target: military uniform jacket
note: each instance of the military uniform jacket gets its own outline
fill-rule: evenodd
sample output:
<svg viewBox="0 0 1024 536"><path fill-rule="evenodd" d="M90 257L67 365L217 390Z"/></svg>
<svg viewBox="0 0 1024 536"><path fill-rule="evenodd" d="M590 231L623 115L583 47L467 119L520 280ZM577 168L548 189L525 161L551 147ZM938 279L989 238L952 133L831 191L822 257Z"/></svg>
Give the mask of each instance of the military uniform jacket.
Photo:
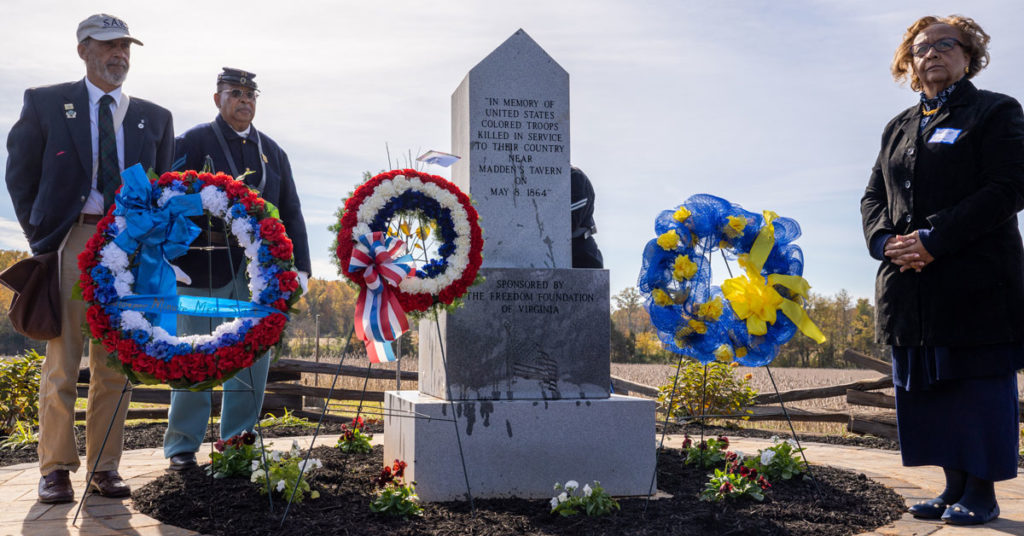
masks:
<svg viewBox="0 0 1024 536"><path fill-rule="evenodd" d="M266 134L259 132L263 151L262 156L257 148L256 129L252 125L248 138L241 137L218 115L212 125L208 123L197 125L176 139L174 170L201 170L207 155L212 158L214 171L232 174L229 163L212 128L219 128L231 153L238 173L242 175L247 169L255 171L244 178L249 187L257 188L263 178L261 160L265 159L266 178L261 197L277 207L288 236L292 240L295 263L298 270L311 274L311 267L306 228L289 161L285 152ZM226 249L212 251L212 260L206 251L194 250L173 261L192 278L191 286L201 288L219 288L228 284L244 261L244 253L241 248L232 247L230 257L232 262L231 269L227 269L229 257ZM193 245L204 245L204 234L200 236ZM213 231L224 232L218 221Z"/></svg>
<svg viewBox="0 0 1024 536"><path fill-rule="evenodd" d="M25 90L21 116L10 131L7 142L8 155L5 178L17 217L33 253L38 254L57 250L71 226L81 211L90 192L93 168L88 94L84 80ZM172 116L168 110L132 95L122 125L124 136L124 164L126 168L138 163L161 174L171 168L174 144Z"/></svg>
<svg viewBox="0 0 1024 536"><path fill-rule="evenodd" d="M885 128L880 151L861 203L863 229L869 248L873 238L887 234L908 234L919 229L932 229L927 245L935 260L918 273L911 270L901 273L898 266L887 260L882 261L876 276L876 331L879 342L900 346L970 346L1020 341L1024 336L1024 255L1016 215L1024 206L1024 116L1019 102L1008 96L978 89L964 79L922 132L920 106L914 106L894 118Z"/></svg>

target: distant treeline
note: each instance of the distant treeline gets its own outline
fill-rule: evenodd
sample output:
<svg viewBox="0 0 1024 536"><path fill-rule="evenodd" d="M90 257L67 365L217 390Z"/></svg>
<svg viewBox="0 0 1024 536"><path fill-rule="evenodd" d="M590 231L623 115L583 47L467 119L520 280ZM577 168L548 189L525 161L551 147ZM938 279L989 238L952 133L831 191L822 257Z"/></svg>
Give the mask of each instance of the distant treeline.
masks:
<svg viewBox="0 0 1024 536"><path fill-rule="evenodd" d="M847 347L872 355L883 356L885 349L874 343L874 307L866 298L854 299L844 290L833 296L824 296L812 293L805 308L829 340L820 346L799 333L782 348L772 365L781 366L842 368L850 366L839 357ZM352 333L354 306L358 292L345 281L314 279L309 282L308 291L297 304L299 312L292 315L286 334L287 354L308 356L317 351L318 333L320 355L338 355L345 346L345 337ZM612 298L611 360L616 362L659 363L675 361L676 355L663 349L643 306L643 298L634 287L622 290ZM0 355L18 354L28 347L42 352L46 344L28 339L14 332L5 315L0 315ZM419 324L413 320L410 324L412 330L401 338L398 350L404 356L416 356ZM26 251L0 250L0 271L29 255ZM0 285L0 306L9 305L12 293ZM361 353L364 348L353 337L348 346L350 352Z"/></svg>

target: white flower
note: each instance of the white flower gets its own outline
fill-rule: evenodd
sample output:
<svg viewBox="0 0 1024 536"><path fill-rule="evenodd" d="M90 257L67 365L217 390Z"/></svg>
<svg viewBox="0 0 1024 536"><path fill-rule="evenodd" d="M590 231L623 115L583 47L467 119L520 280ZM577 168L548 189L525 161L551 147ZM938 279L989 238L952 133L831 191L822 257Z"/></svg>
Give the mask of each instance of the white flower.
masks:
<svg viewBox="0 0 1024 536"><path fill-rule="evenodd" d="M259 479L264 477L267 474L262 469L258 469L254 471L253 471L251 475L251 482L255 483L259 481Z"/></svg>
<svg viewBox="0 0 1024 536"><path fill-rule="evenodd" d="M738 460L742 461L746 456L742 451L736 450L734 452Z"/></svg>
<svg viewBox="0 0 1024 536"><path fill-rule="evenodd" d="M586 484L583 488L583 492L584 496L589 497L590 497L593 492L593 489L588 485L590 484Z"/></svg>
<svg viewBox="0 0 1024 536"><path fill-rule="evenodd" d="M256 471L260 468L261 464L262 463L258 460L252 460L251 467L251 471L255 472Z"/></svg>
<svg viewBox="0 0 1024 536"><path fill-rule="evenodd" d="M277 482L276 489L278 492L282 492L285 489L286 485L285 479L284 481L283 479Z"/></svg>
<svg viewBox="0 0 1024 536"><path fill-rule="evenodd" d="M151 325L140 312L131 310L121 311L121 329L125 331L135 329L141 330L151 334L152 331L152 326Z"/></svg>
<svg viewBox="0 0 1024 536"><path fill-rule="evenodd" d="M566 492L561 492L557 497L557 501L560 503L566 502L568 500L568 496Z"/></svg>
<svg viewBox="0 0 1024 536"><path fill-rule="evenodd" d="M241 247L248 249L253 244L254 238L254 231L252 225L248 222L247 218L238 218L231 221L231 231ZM247 256L251 259L255 257L255 255L249 255L247 251Z"/></svg>
<svg viewBox="0 0 1024 536"><path fill-rule="evenodd" d="M780 437L776 435L774 435L770 437L770 442L771 440L773 444L775 444L779 443L780 439Z"/></svg>
<svg viewBox="0 0 1024 536"><path fill-rule="evenodd" d="M208 211L214 216L223 219L228 212L228 206L229 202L225 192L214 186L207 186L200 191L200 195L202 202L203 208Z"/></svg>
<svg viewBox="0 0 1024 536"><path fill-rule="evenodd" d="M762 466L763 465L765 466L770 465L776 454L776 452L772 450L762 450L760 461Z"/></svg>
<svg viewBox="0 0 1024 536"><path fill-rule="evenodd" d="M182 192L179 192L168 188L163 190L160 196L157 200L157 206L161 208L165 207L168 202L171 198L176 197L182 195L186 195Z"/></svg>
<svg viewBox="0 0 1024 536"><path fill-rule="evenodd" d="M551 505L552 509L556 508L558 506L559 502L557 497L552 497L551 501Z"/></svg>
<svg viewBox="0 0 1024 536"><path fill-rule="evenodd" d="M118 272L126 270L129 265L129 259L127 253L111 241L100 250L100 264L108 269L116 275Z"/></svg>
<svg viewBox="0 0 1024 536"><path fill-rule="evenodd" d="M578 482L574 480L566 481L565 488L568 491L572 491L579 488L579 486Z"/></svg>
<svg viewBox="0 0 1024 536"><path fill-rule="evenodd" d="M131 271L125 270L120 272L116 273L114 280L114 287L119 297L129 296L134 294L132 290L134 282L134 277Z"/></svg>
<svg viewBox="0 0 1024 536"><path fill-rule="evenodd" d="M795 448L798 446L796 441L794 439L790 438L789 438L785 441L794 448Z"/></svg>

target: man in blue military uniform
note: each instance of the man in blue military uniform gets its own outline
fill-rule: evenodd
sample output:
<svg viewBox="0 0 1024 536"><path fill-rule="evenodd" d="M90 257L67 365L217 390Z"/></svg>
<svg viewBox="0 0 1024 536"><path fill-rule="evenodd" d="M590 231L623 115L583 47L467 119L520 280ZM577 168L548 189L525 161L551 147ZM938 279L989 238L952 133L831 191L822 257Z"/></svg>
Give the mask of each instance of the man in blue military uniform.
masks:
<svg viewBox="0 0 1024 536"><path fill-rule="evenodd" d="M276 206L293 246L295 261L303 291L311 269L306 229L287 154L269 137L252 126L259 94L254 73L226 67L218 76L214 102L220 112L213 122L198 125L176 139L174 170L200 170L207 164L216 172L228 173L260 192L262 198ZM248 300L244 251L224 231L222 222L214 221L197 239L188 253L176 263L188 277L188 286L180 286L178 293ZM203 440L212 405L210 392L173 391L164 441L164 456L170 458L170 470L183 470L197 465L195 455ZM260 412L270 361L269 353L224 384L220 430L221 438L226 439L253 428ZM223 320L197 317L179 317L179 333L209 333Z"/></svg>

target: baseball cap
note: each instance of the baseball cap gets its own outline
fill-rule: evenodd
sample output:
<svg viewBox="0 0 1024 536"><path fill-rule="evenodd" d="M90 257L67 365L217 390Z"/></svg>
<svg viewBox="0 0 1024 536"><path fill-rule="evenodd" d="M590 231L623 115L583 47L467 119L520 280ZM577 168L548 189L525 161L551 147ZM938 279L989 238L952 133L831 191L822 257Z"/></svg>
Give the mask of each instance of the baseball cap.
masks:
<svg viewBox="0 0 1024 536"><path fill-rule="evenodd" d="M140 45L144 44L130 35L127 24L122 20L114 16L102 13L93 15L84 20L79 24L77 32L77 37L79 44L87 38L91 38L100 41L106 41L125 38L129 39L134 43Z"/></svg>

